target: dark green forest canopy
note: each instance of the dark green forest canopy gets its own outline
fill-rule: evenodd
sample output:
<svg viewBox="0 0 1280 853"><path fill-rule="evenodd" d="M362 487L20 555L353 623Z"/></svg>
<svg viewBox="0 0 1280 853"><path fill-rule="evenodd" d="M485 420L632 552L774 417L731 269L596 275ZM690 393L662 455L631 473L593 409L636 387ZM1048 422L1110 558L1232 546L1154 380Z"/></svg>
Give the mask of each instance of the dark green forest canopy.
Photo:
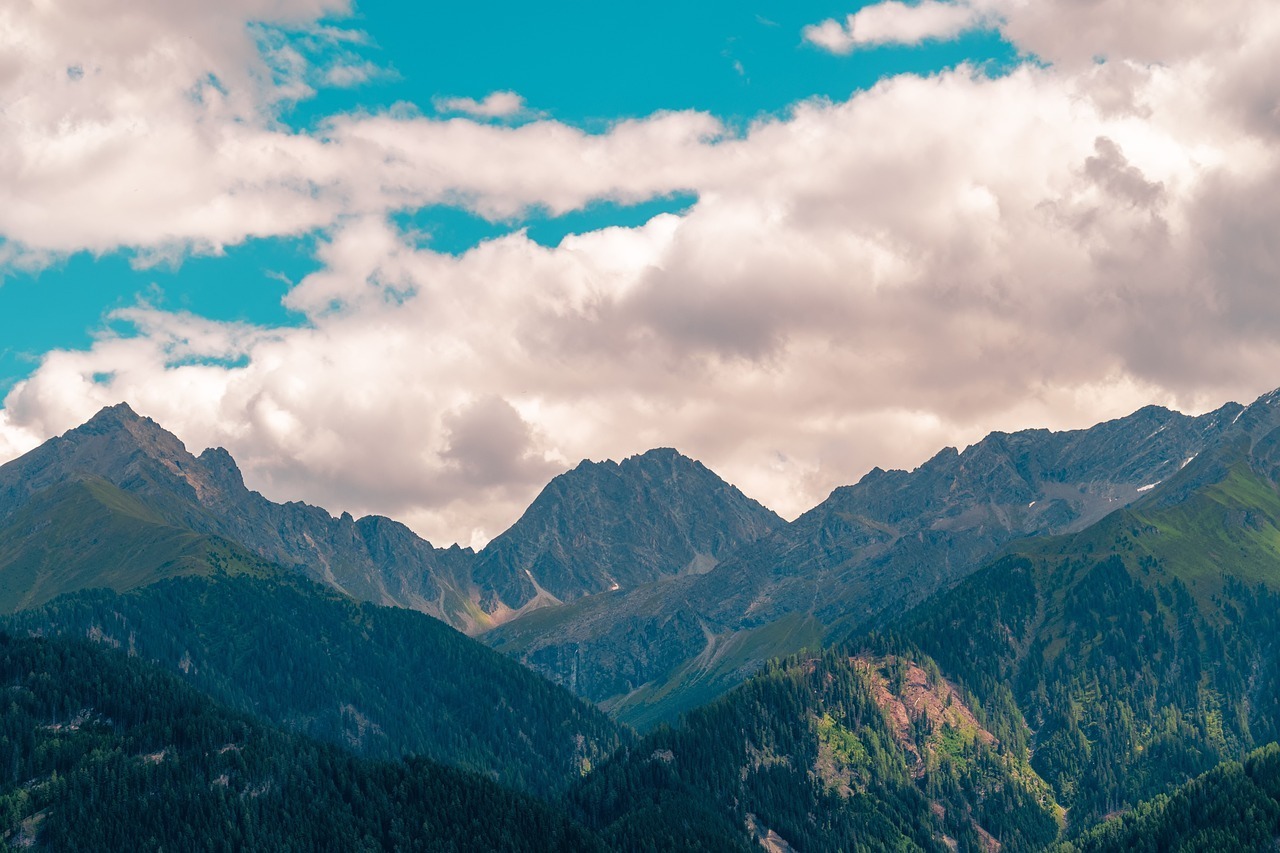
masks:
<svg viewBox="0 0 1280 853"><path fill-rule="evenodd" d="M1220 853L1274 850L1280 847L1280 745L1271 744L1246 756L1243 762L1229 761L1167 794L1143 803L1131 813L1107 821L1070 843L1063 844L1056 853L1105 853L1109 851L1133 851L1137 853L1194 853L1199 850Z"/></svg>
<svg viewBox="0 0 1280 853"><path fill-rule="evenodd" d="M836 650L779 663L724 698L688 714L679 728L662 727L590 774L570 792L571 814L619 849L753 849L768 830L800 850L944 850L948 838L977 850L983 839L998 836L1009 850L1040 849L1057 838L1056 809L1042 783L960 713L955 698L930 661L888 657L855 658ZM931 695L940 714L910 716ZM890 705L902 710L901 729L891 725ZM697 827L697 847L683 828Z"/></svg>
<svg viewBox="0 0 1280 853"><path fill-rule="evenodd" d="M226 710L159 668L83 641L21 639L0 632L0 835L12 849L35 843L46 850L263 850L601 850L596 840L547 805L479 777L422 759L392 764L362 760L344 750L265 726L238 712Z"/></svg>
<svg viewBox="0 0 1280 853"><path fill-rule="evenodd" d="M119 595L103 589L73 594L0 621L16 632L88 637L158 663L222 702L287 727L379 759L415 754L478 772L512 787L545 795L561 790L631 736L594 707L433 618L412 611L361 604L302 579L221 576L171 579Z"/></svg>

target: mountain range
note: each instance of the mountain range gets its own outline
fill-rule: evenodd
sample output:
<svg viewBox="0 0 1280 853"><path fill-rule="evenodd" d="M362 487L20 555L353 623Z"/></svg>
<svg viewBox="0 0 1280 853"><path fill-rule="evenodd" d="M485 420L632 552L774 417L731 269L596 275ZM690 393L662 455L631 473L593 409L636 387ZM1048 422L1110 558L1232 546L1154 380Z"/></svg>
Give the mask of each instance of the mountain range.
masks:
<svg viewBox="0 0 1280 853"><path fill-rule="evenodd" d="M873 470L855 485L836 489L827 500L794 521L742 546L703 575L661 579L647 587L529 615L492 631L485 640L614 712L622 719L642 727L673 720L679 712L719 694L769 659L819 645L826 636L873 624L964 578L1014 539L1079 530L1142 496L1220 438L1244 409L1231 404L1196 419L1153 406L1088 430L1057 433L1041 430L993 434L961 453L947 448L913 472Z"/></svg>
<svg viewBox="0 0 1280 853"><path fill-rule="evenodd" d="M87 712L97 750L135 750L126 710L104 715L111 693L42 700L86 638L140 679L171 679L183 713L238 715L315 755L357 755L346 776L451 766L452 780L540 797L559 837L611 849L846 849L851 838L868 849L1113 849L1138 837L1234 838L1221 809L1190 825L1173 819L1162 796L1212 798L1228 784L1264 811L1273 807L1270 752L1244 757L1280 736L1280 392L1193 418L1153 406L1084 431L995 433L963 451L947 448L912 472L875 470L788 523L693 460L664 448L616 462L585 462L553 480L517 522L483 549L436 548L390 518L338 516L302 503L277 504L248 489L229 454L217 448L192 456L175 436L121 404L0 468L0 631L44 638L48 646L12 647L51 671L10 736L12 770L0 786L0 834L12 844L71 838L48 774L49 733ZM175 796L204 810L200 773L168 778ZM86 750L76 772L146 780ZM171 843L181 829L159 821L157 831ZM1273 824L1256 819L1249 839Z"/></svg>

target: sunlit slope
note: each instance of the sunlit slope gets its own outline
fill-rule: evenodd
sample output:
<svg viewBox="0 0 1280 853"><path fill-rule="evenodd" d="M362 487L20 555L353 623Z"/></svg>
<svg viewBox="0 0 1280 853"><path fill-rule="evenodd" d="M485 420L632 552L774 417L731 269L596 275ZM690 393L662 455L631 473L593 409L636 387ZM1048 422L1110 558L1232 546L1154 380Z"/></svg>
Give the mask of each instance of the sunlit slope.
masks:
<svg viewBox="0 0 1280 853"><path fill-rule="evenodd" d="M596 770L569 793L573 816L599 832L615 849L750 850L765 844L770 850L904 850L991 849L1001 843L1009 850L1040 849L1057 839L1060 813L1045 784L1026 763L1025 747L1017 730L993 732L929 660L906 651L868 646L800 656L778 664L712 703L688 714L677 728L662 727Z"/></svg>
<svg viewBox="0 0 1280 853"><path fill-rule="evenodd" d="M92 477L53 485L37 494L0 529L0 613L40 605L63 593L98 587L127 591L169 577L246 573L261 576L271 574L274 568L239 545L217 536L202 534L171 524L139 500L101 479Z"/></svg>

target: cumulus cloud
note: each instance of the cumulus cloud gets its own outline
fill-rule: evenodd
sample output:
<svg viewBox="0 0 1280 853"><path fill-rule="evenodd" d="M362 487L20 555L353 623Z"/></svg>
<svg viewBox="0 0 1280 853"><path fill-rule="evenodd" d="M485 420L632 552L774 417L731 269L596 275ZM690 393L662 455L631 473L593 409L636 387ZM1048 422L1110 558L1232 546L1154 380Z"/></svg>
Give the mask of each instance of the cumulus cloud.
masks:
<svg viewBox="0 0 1280 853"><path fill-rule="evenodd" d="M312 66L301 51L308 41L319 48L341 40L316 21L349 12L347 0L233 0L227 3L103 0L91 16L65 4L6 4L0 15L0 96L3 100L5 131L0 137L0 182L6 197L0 208L0 234L35 257L85 249L100 252L123 246L159 247L175 243L210 251L254 233L288 233L311 227L324 216L305 200L311 180L298 172L317 168L309 149L271 127L278 105L312 93ZM282 170L269 175L255 169L265 166ZM302 34L302 40L284 38L285 31Z"/></svg>
<svg viewBox="0 0 1280 853"><path fill-rule="evenodd" d="M95 123L33 124L5 144L26 157L22 170L0 157L0 179L25 208L0 207L0 233L39 251L214 247L252 235L320 229L319 266L285 297L308 321L299 328L259 328L137 306L124 314L139 334L101 337L88 350L52 352L8 397L0 417L0 454L11 455L123 398L172 428L191 446L226 445L269 496L399 516L436 541L481 541L511 523L548 475L583 458L619 458L655 445L679 446L785 514L799 512L873 466L911 465L995 428L1086 426L1154 401L1196 410L1280 386L1280 266L1272 237L1280 227L1279 16L1272 4L1230 0L1239 27L1205 26L1199 6L1178 1L1150 13L1142 3L976 3L1019 47L1047 59L994 79L967 67L930 77L898 76L840 102L811 100L733 134L705 113L666 113L621 123L596 135L547 119L514 126L398 111L333 117L317 134L286 133L271 122L269 105L311 72L280 73L251 36L191 68L219 68L218 81L160 104L118 102ZM389 212L442 201L502 219L533 207L561 213L604 199L630 203L679 190L697 194L687 212L569 237L547 248L517 231L455 257L426 250L393 225ZM49 49L48 92L94 82L95 59ZM165 138L153 149L118 117L128 113ZM0 59L0 85L35 72Z"/></svg>
<svg viewBox="0 0 1280 853"><path fill-rule="evenodd" d="M524 98L516 92L508 91L495 91L480 100L467 97L447 97L435 99L434 106L439 113L459 113L486 119L507 118L519 117L529 114Z"/></svg>
<svg viewBox="0 0 1280 853"><path fill-rule="evenodd" d="M849 54L856 48L890 44L915 45L927 40L949 40L966 31L987 25L991 22L983 11L967 3L927 0L914 4L887 0L864 7L847 17L844 23L831 18L803 29L804 38L817 46L837 54Z"/></svg>
<svg viewBox="0 0 1280 853"><path fill-rule="evenodd" d="M930 39L947 40L976 28L994 27L1021 50L1060 65L1077 68L1107 58L1148 63L1181 61L1210 51L1224 58L1260 28L1265 33L1276 26L1266 0L1226 0L1225 5L1207 6L1184 0L1166 3L1135 3L1130 0L1036 0L923 0L913 3L883 0L848 14L843 22L830 18L802 30L805 40L834 53L847 54L857 48L882 44L916 44Z"/></svg>

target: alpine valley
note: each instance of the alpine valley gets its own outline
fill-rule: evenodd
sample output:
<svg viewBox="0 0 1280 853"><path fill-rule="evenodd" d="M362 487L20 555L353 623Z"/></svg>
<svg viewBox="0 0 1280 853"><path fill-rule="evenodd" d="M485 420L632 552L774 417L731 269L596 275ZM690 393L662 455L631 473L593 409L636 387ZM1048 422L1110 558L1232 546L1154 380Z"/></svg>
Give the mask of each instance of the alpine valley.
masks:
<svg viewBox="0 0 1280 853"><path fill-rule="evenodd" d="M1236 850L1280 849L1280 391L1195 418L1153 406L1083 431L995 433L961 452L948 447L912 472L875 470L789 523L677 450L657 448L617 463L585 461L551 481L517 522L481 550L435 547L390 518L337 516L303 503L278 504L247 488L232 456L218 447L193 456L175 435L121 403L0 468L0 844L4 849L73 850Z"/></svg>

